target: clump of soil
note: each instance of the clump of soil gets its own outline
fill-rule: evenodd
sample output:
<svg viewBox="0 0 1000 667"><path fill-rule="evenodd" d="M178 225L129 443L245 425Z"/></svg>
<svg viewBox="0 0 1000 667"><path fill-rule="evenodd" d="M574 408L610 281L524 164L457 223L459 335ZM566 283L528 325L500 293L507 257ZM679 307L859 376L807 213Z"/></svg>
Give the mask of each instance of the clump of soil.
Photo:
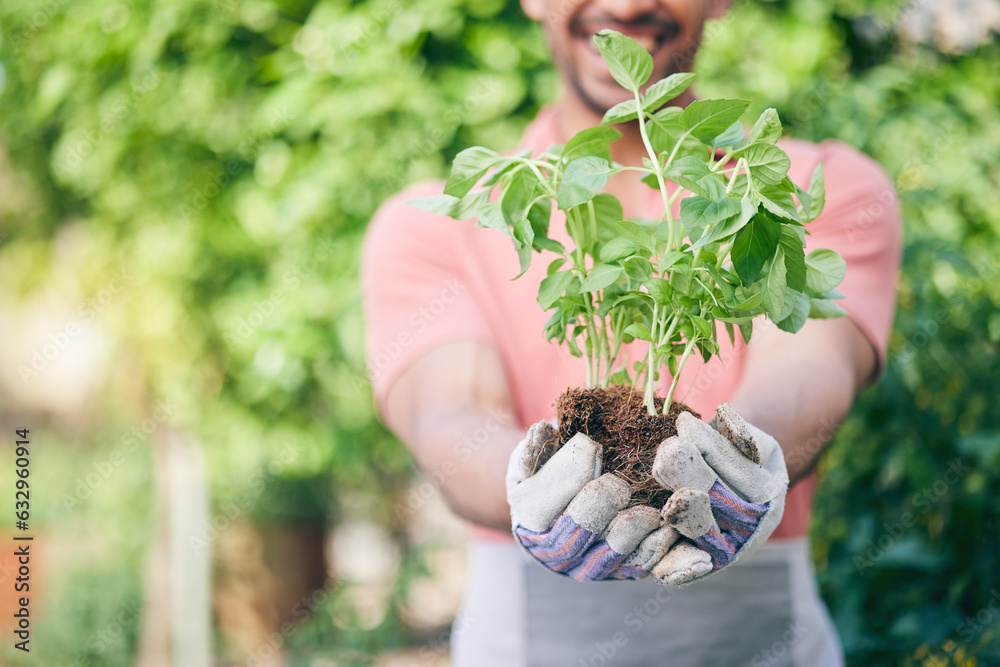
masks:
<svg viewBox="0 0 1000 667"><path fill-rule="evenodd" d="M681 412L686 411L700 418L698 414L682 403L675 401L666 415L661 414L664 399L654 398L658 414L650 416L643 402L643 394L630 386L615 385L607 388L570 388L558 397L555 404L559 426L558 448L564 444L578 432L584 433L603 446L602 473L613 472L630 484L632 492L629 506L648 505L660 509L672 494L656 482L651 473L657 448L664 439L676 435L675 421Z"/></svg>

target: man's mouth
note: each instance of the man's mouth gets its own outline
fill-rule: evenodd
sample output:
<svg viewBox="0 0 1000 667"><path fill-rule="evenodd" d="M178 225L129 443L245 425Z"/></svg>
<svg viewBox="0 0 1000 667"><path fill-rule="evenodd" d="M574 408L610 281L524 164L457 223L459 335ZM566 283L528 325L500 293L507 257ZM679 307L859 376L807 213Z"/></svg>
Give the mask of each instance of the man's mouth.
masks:
<svg viewBox="0 0 1000 667"><path fill-rule="evenodd" d="M672 20L654 14L645 14L628 21L621 21L610 15L599 16L591 18L576 18L571 22L570 29L575 38L584 40L593 53L598 54L593 42L594 35L605 29L612 29L632 38L650 53L654 57L664 45L676 39L681 34L681 26Z"/></svg>

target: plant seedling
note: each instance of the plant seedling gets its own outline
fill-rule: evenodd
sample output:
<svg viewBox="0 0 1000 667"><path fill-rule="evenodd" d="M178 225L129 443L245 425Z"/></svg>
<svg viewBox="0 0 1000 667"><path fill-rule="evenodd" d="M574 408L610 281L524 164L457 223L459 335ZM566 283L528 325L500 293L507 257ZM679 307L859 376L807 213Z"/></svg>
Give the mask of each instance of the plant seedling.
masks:
<svg viewBox="0 0 1000 667"><path fill-rule="evenodd" d="M443 195L414 200L412 205L461 220L476 217L478 226L495 229L509 236L520 259L520 277L529 267L535 251L555 254L539 287L538 302L550 315L544 334L586 361L586 385L623 397L616 384L637 388L648 416L671 415L678 378L692 354L699 353L706 362L719 351L720 328L735 343L735 329L749 343L755 318L765 315L784 331L797 332L809 318L832 318L847 314L834 301L843 296L835 290L845 275L845 263L839 255L825 248L805 254L805 225L821 215L825 199L822 164L817 167L806 190L789 179L790 157L775 144L783 132L775 109L764 110L747 135L739 120L750 102L737 99L696 100L684 108L664 106L691 85L693 73L674 74L643 89L654 68L649 53L633 39L606 29L593 37L595 44L615 80L633 96L608 110L599 126L580 131L563 146L551 146L536 156L530 150L505 156L483 147L469 148L456 155ZM611 175L633 171L662 196L662 211L656 219L623 219L621 202L602 190ZM610 144L622 136L612 125L636 122L647 154L642 167L618 165L611 160ZM548 236L553 207L564 213L570 248ZM673 379L662 401L653 392L664 364ZM623 346L637 339L645 342L643 356L630 364ZM679 216L672 212L679 198Z"/></svg>

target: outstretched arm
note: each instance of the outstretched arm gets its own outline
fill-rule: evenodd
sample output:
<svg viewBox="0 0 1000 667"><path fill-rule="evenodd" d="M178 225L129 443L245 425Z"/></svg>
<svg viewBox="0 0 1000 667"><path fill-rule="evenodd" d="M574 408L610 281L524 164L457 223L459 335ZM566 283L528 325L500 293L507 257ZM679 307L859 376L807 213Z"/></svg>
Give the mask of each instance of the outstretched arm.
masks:
<svg viewBox="0 0 1000 667"><path fill-rule="evenodd" d="M785 333L769 323L758 332L755 327L754 338L748 346L743 378L731 402L732 406L748 421L774 437L782 446L791 483L796 483L814 467L821 453L850 409L856 394L872 382L876 369L876 355L871 343L848 318L830 320L811 320L796 334Z"/></svg>
<svg viewBox="0 0 1000 667"><path fill-rule="evenodd" d="M484 343L473 341L462 341L443 345L430 351L415 362L392 386L381 408L383 420L413 453L419 465L436 484L453 512L472 522L506 532L510 530L510 513L505 493L504 480L510 452L525 435L515 417L514 406L500 357L494 349Z"/></svg>

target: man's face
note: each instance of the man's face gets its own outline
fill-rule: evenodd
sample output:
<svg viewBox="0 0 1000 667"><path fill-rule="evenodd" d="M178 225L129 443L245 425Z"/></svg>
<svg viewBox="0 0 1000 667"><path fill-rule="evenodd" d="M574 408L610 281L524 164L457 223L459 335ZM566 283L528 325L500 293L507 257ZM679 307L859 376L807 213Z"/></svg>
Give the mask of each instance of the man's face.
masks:
<svg viewBox="0 0 1000 667"><path fill-rule="evenodd" d="M570 93L576 95L595 113L602 114L612 106L633 96L614 81L592 42L593 35L608 27L635 39L649 51L653 59L654 67L651 83L677 72L689 71L699 44L706 19L722 15L729 3L725 0L522 0L523 9L530 18L540 21L548 34L555 62L562 74Z"/></svg>

